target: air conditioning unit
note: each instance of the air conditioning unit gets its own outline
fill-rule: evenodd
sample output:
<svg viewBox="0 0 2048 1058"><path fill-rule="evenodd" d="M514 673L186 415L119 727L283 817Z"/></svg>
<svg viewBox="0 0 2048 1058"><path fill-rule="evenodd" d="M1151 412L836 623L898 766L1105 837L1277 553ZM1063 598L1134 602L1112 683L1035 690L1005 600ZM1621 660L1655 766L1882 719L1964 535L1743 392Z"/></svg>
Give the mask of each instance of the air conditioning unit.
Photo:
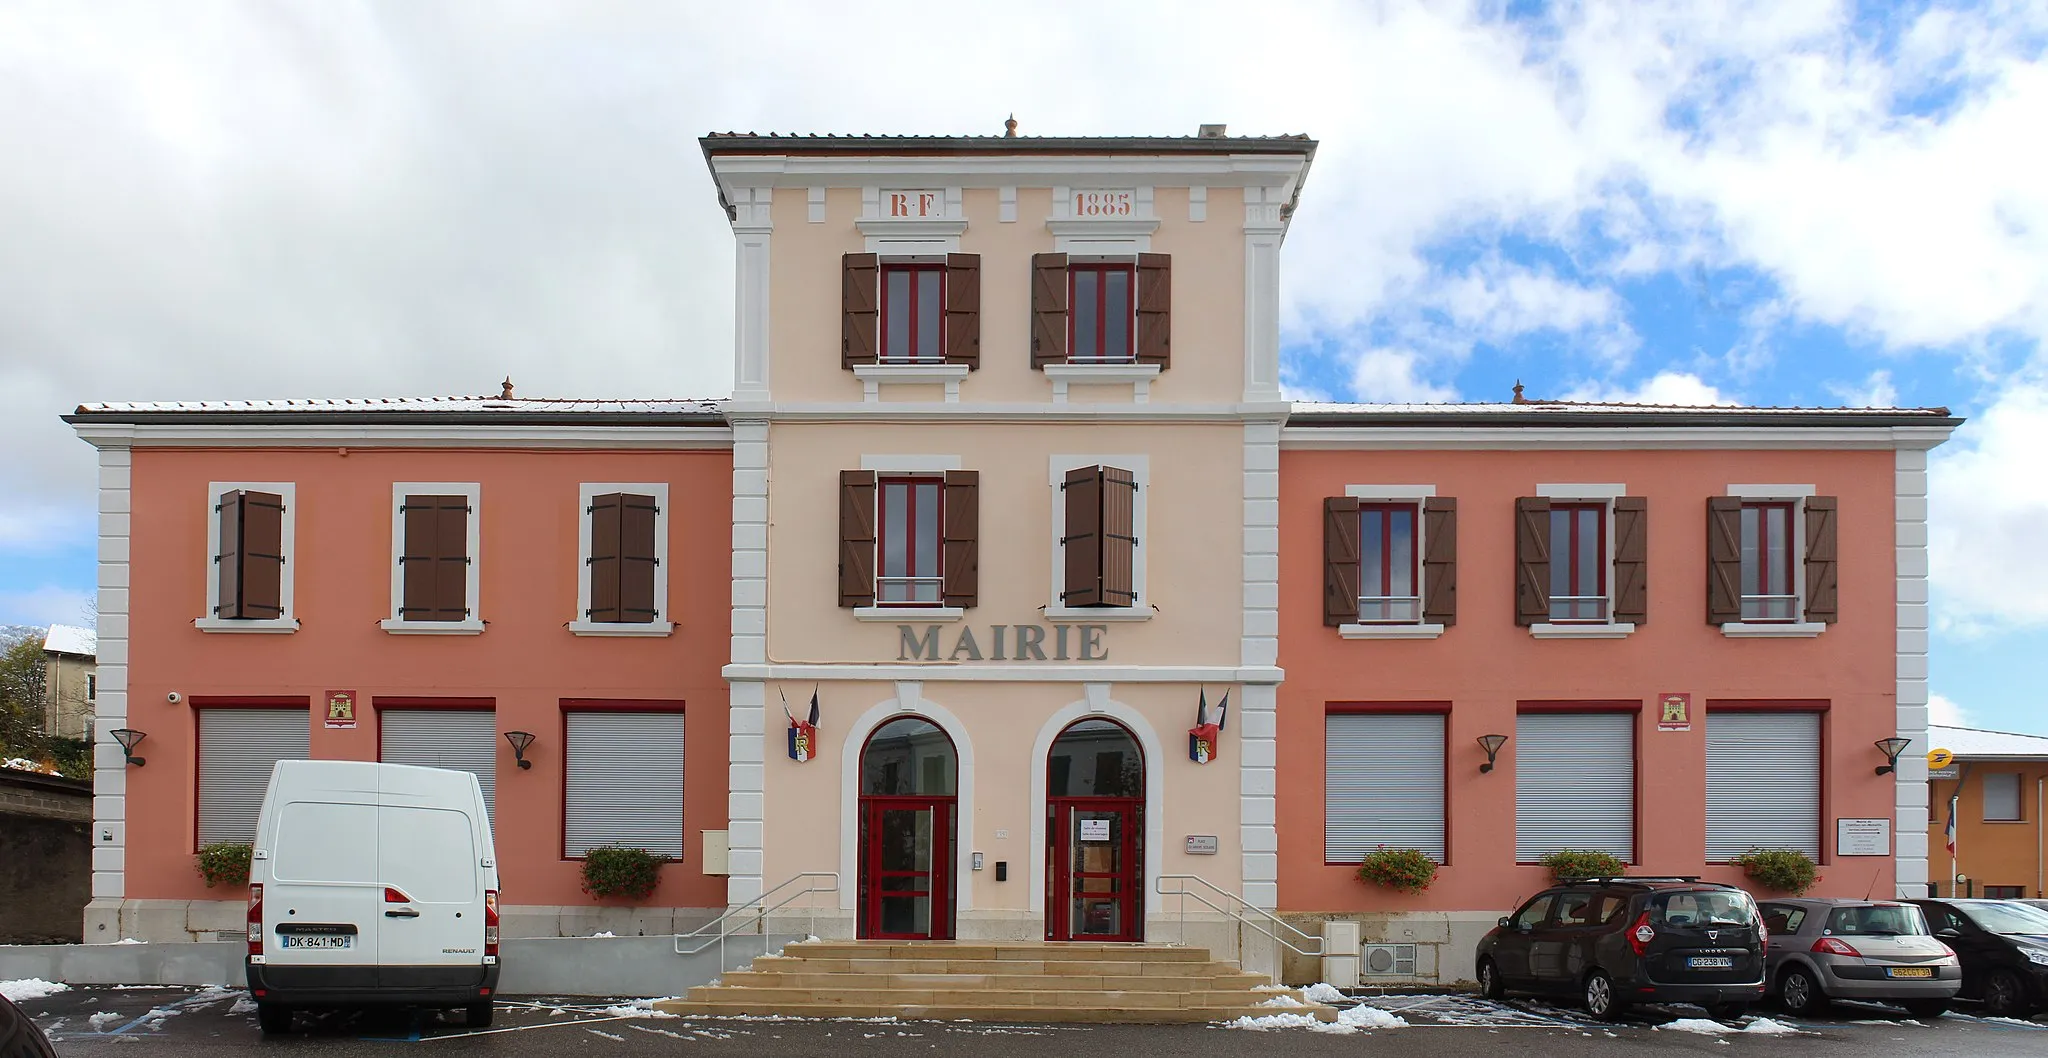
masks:
<svg viewBox="0 0 2048 1058"><path fill-rule="evenodd" d="M1413 944L1367 944L1362 947L1359 962L1359 975L1363 977L1384 976L1414 976L1416 972L1416 956L1417 946Z"/></svg>

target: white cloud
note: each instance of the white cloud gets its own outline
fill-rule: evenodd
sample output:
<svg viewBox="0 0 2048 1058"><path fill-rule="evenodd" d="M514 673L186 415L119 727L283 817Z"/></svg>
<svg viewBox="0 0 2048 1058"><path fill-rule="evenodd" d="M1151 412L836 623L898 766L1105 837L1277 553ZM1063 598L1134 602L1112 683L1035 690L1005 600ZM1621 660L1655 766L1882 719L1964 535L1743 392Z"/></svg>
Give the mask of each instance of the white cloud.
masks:
<svg viewBox="0 0 2048 1058"><path fill-rule="evenodd" d="M1825 387L1848 407L1888 408L1898 406L1898 392L1889 370L1880 369L1873 372L1858 384L1830 384Z"/></svg>
<svg viewBox="0 0 2048 1058"><path fill-rule="evenodd" d="M1634 386L1620 386L1609 383L1583 383L1566 394L1566 400L1685 406L1728 405L1738 403L1691 372L1663 371Z"/></svg>
<svg viewBox="0 0 2048 1058"><path fill-rule="evenodd" d="M1930 456L1929 545L1936 625L1965 635L1986 625L2048 626L2048 564L2040 558L2044 524L2048 526L2048 476L2040 472L2042 453L2048 452L2048 374L2030 372L2006 381L1995 400Z"/></svg>
<svg viewBox="0 0 2048 1058"><path fill-rule="evenodd" d="M1420 358L1414 350L1382 347L1366 350L1353 356L1352 388L1360 401L1396 403L1422 403L1447 401L1456 398L1455 389L1430 382L1417 374Z"/></svg>
<svg viewBox="0 0 2048 1058"><path fill-rule="evenodd" d="M0 591L0 625L25 625L46 626L53 623L78 624L92 623L87 619L88 607L94 597L91 593L62 587L49 586L19 591Z"/></svg>
<svg viewBox="0 0 2048 1058"><path fill-rule="evenodd" d="M1970 727L1969 714L1953 700L1938 694L1933 694L1928 697L1929 724L1950 727Z"/></svg>

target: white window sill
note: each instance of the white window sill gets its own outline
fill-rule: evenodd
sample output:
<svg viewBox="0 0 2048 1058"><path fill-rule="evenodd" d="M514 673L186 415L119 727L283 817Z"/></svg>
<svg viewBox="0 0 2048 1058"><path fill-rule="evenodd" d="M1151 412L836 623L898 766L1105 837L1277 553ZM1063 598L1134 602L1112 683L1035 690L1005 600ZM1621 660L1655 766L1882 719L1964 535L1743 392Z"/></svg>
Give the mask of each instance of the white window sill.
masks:
<svg viewBox="0 0 2048 1058"><path fill-rule="evenodd" d="M393 634L444 635L480 635L485 629L485 623L480 619L473 619L456 622L409 621L388 619L380 622L380 626L384 631Z"/></svg>
<svg viewBox="0 0 2048 1058"><path fill-rule="evenodd" d="M958 403L960 382L969 374L969 366L962 364L930 363L877 363L855 365L852 370L864 387L864 401L872 403L879 401L879 388L882 383L899 384L942 384L945 388L945 402Z"/></svg>
<svg viewBox="0 0 2048 1058"><path fill-rule="evenodd" d="M1446 626L1439 624L1413 624L1376 623L1372 624L1345 624L1338 627L1340 637L1349 640L1436 639L1444 633Z"/></svg>
<svg viewBox="0 0 2048 1058"><path fill-rule="evenodd" d="M1726 623L1719 626L1723 635L1732 638L1817 638L1827 627L1826 623L1810 622L1760 622L1756 623Z"/></svg>
<svg viewBox="0 0 2048 1058"><path fill-rule="evenodd" d="M1067 403L1070 384L1110 384L1127 383L1133 386L1133 403L1148 403L1150 383L1159 375L1161 368L1156 364L1122 363L1070 363L1049 364L1040 369L1053 384L1053 398L1055 403Z"/></svg>
<svg viewBox="0 0 2048 1058"><path fill-rule="evenodd" d="M214 633L246 633L288 634L298 631L301 624L295 619L244 620L240 619L200 618L194 620L194 627L201 632Z"/></svg>
<svg viewBox="0 0 2048 1058"><path fill-rule="evenodd" d="M676 627L672 622L621 623L574 621L567 624L568 631L579 636L606 637L661 637L671 635Z"/></svg>
<svg viewBox="0 0 2048 1058"><path fill-rule="evenodd" d="M1150 605L1125 607L1083 607L1049 606L1042 611L1045 618L1050 621L1072 623L1136 622L1150 620L1155 612Z"/></svg>
<svg viewBox="0 0 2048 1058"><path fill-rule="evenodd" d="M907 606L870 606L854 608L854 615L857 620L869 622L888 623L912 622L935 623L957 622L964 617L964 608L959 607Z"/></svg>
<svg viewBox="0 0 2048 1058"><path fill-rule="evenodd" d="M1636 626L1632 623L1539 623L1530 626L1531 637L1539 639L1622 639L1633 633Z"/></svg>

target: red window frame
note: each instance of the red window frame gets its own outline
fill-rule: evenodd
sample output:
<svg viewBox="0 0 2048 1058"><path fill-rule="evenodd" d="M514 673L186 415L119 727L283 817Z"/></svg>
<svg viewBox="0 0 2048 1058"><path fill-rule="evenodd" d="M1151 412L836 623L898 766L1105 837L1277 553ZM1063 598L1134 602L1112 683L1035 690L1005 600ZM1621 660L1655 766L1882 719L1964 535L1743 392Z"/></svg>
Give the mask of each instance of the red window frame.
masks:
<svg viewBox="0 0 2048 1058"><path fill-rule="evenodd" d="M1747 623L1782 623L1798 621L1800 608L1794 576L1797 522L1795 503L1788 501L1743 502L1741 520L1744 537L1754 510L1756 519L1757 561L1754 571L1745 557L1740 579L1742 620ZM1785 544L1780 562L1773 563L1769 545L1770 520L1780 520L1784 526ZM1782 609L1774 614L1773 603L1782 604ZM1749 592L1752 582L1759 590L1754 593Z"/></svg>
<svg viewBox="0 0 2048 1058"><path fill-rule="evenodd" d="M1411 624L1421 621L1420 552L1420 504L1404 502L1382 502L1360 504L1361 578L1360 623ZM1410 593L1397 596L1392 590L1396 569L1392 545L1395 515L1408 514L1409 555L1405 567ZM1380 546L1376 553L1365 548L1367 520L1378 520ZM1375 564L1378 569L1383 595L1374 596L1367 593L1367 573ZM1410 616L1392 616L1395 600L1413 598ZM1380 606L1379 616L1368 615L1368 605Z"/></svg>
<svg viewBox="0 0 2048 1058"><path fill-rule="evenodd" d="M880 310L878 340L878 360L882 363L943 363L945 353L944 331L946 268L938 263L885 263L881 264L879 291ZM892 348L890 341L892 321L890 290L891 277L899 275L908 276L907 307L908 320L905 329L905 350L899 351ZM919 281L921 273L932 273L938 276L935 304L927 320L920 293L923 284ZM926 323L932 330L931 352L927 355L918 354Z"/></svg>
<svg viewBox="0 0 2048 1058"><path fill-rule="evenodd" d="M937 606L943 602L944 479L932 476L880 477L877 482L876 505L877 523L875 569L877 606ZM891 532L904 533L904 574L892 576L887 572L886 560ZM935 505L931 539L920 542L917 533L921 494ZM901 525L889 519L891 489L907 489ZM885 585L892 580L909 582L913 598L885 599ZM917 598L917 588L927 581L932 587L930 598Z"/></svg>
<svg viewBox="0 0 2048 1058"><path fill-rule="evenodd" d="M1069 360L1076 363L1134 363L1136 356L1136 271L1134 263L1092 263L1069 265ZM1105 352L1108 341L1109 275L1120 274L1125 277L1126 304L1124 338L1125 346L1120 353L1110 354ZM1079 277L1083 274L1095 275L1093 303L1093 355L1081 355L1079 339L1082 333L1079 327L1080 285Z"/></svg>
<svg viewBox="0 0 2048 1058"><path fill-rule="evenodd" d="M1609 591L1607 573L1607 505L1602 503L1553 503L1550 508L1553 517L1550 550L1553 589L1556 584L1559 564L1563 563L1565 579L1572 588L1572 598L1583 599L1599 598L1597 615L1587 616L1580 609L1589 605L1585 602L1563 603L1566 608L1560 617L1560 600L1553 590L1550 615L1551 623L1606 624L1611 616L1606 597ZM1580 566L1580 546L1586 521L1591 521L1596 537L1590 591L1584 590L1587 571ZM1558 540L1555 515L1565 513L1568 530L1563 541Z"/></svg>

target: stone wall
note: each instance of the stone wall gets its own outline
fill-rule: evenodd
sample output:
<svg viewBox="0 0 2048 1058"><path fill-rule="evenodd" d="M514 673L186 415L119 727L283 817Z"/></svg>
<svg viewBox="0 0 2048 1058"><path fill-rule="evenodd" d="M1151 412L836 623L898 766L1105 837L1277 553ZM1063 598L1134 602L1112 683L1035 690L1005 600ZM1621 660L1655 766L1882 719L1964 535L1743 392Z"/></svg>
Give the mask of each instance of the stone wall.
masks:
<svg viewBox="0 0 2048 1058"><path fill-rule="evenodd" d="M89 899L91 843L91 786L86 782L0 769L0 944L76 943L82 939L83 910Z"/></svg>

